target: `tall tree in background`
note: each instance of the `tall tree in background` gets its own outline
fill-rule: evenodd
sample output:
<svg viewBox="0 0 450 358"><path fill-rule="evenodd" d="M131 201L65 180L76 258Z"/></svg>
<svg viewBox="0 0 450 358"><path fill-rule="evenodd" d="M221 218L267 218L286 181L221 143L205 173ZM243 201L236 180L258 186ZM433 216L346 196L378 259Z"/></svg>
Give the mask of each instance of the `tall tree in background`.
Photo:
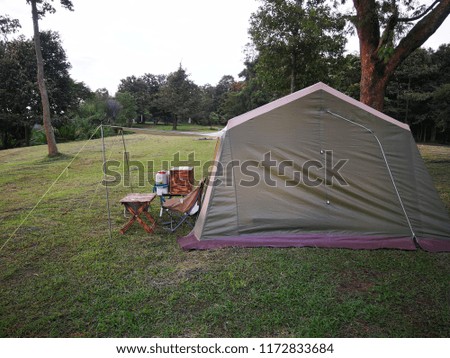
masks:
<svg viewBox="0 0 450 358"><path fill-rule="evenodd" d="M255 13L251 15L249 33L259 58L256 67L257 75L262 79L266 86L278 96L288 93L321 80L326 82L331 67L336 60L342 56L346 40L344 34L345 20L334 15L326 0L262 0L262 4Z"/></svg>
<svg viewBox="0 0 450 358"><path fill-rule="evenodd" d="M28 4L31 4L33 24L35 49L36 53L37 69L37 79L41 98L43 113L43 123L47 139L48 151L49 156L55 156L59 154L57 147L54 133L51 122L51 115L50 106L46 83L45 84L44 64L41 45L39 26L39 19L43 17L47 13L54 13L55 9L50 2L42 0L26 0ZM69 10L73 11L73 3L69 0L60 0L61 5Z"/></svg>
<svg viewBox="0 0 450 358"><path fill-rule="evenodd" d="M7 89L8 86L12 81L9 75L10 71L18 67L13 60L10 59L8 55L9 46L8 41L8 35L16 32L21 26L17 19L12 19L7 15L0 15L0 96L0 140L2 148L9 148L9 140L11 128L14 127L18 117L11 108L11 93Z"/></svg>
<svg viewBox="0 0 450 358"><path fill-rule="evenodd" d="M120 108L117 116L117 120L119 123L127 125L129 127L131 127L135 118L136 118L137 108L136 100L133 95L129 92L118 92L116 95L116 101L120 104Z"/></svg>
<svg viewBox="0 0 450 358"><path fill-rule="evenodd" d="M155 75L147 73L142 76L138 77L133 75L121 80L118 88L118 92L127 92L133 95L136 101L138 120L138 122L145 122L146 119L151 118L155 119L159 111L155 103L158 93L165 81L165 75Z"/></svg>
<svg viewBox="0 0 450 358"><path fill-rule="evenodd" d="M198 86L190 80L186 70L182 68L180 63L179 70L168 75L166 82L159 93L159 99L161 107L171 113L173 117L173 130L177 130L178 119L185 118L194 114L199 104L200 96L200 92Z"/></svg>
<svg viewBox="0 0 450 358"><path fill-rule="evenodd" d="M10 41L4 42L0 41L0 130L3 147L26 145L30 144L31 129L42 117L42 106L39 92L36 87L37 70L36 65L34 41L21 36ZM90 96L90 90L82 83L74 81L69 74L70 64L60 41L58 33L51 31L43 31L40 36L43 57L45 61L44 65L53 126L59 128L67 122L71 113L77 110L80 103Z"/></svg>
<svg viewBox="0 0 450 358"><path fill-rule="evenodd" d="M361 64L360 101L378 110L383 110L385 92L387 84L395 70L412 52L423 44L439 27L450 13L450 0L436 0L430 6L421 5L417 0L353 0L356 13L352 20L356 28L359 39Z"/></svg>

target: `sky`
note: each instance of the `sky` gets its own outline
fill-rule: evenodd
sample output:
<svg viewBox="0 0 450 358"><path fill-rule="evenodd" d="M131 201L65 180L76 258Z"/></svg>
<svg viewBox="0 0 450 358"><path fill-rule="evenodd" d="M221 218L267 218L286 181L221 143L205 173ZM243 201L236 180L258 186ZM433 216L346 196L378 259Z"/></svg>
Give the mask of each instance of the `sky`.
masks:
<svg viewBox="0 0 450 358"><path fill-rule="evenodd" d="M180 64L186 69L191 79L198 85L210 84L215 86L224 75L231 75L238 79L238 75L244 68L244 49L249 40L248 34L249 20L252 13L256 11L260 3L258 0L121 0L72 0L75 11L71 12L58 6L59 0L54 3L57 10L56 14L47 14L40 22L40 30L49 30L58 31L68 58L72 66L70 72L73 79L84 83L92 89L107 88L110 94L114 95L121 80L131 75L140 76L146 73L156 74L168 74L177 70ZM26 0L0 0L0 14L19 19L22 26L20 33L30 38L32 33L31 6L26 4ZM433 36L423 46L437 49L440 44L450 42L450 19L449 17ZM347 48L351 52L358 51L358 42L356 38L350 38Z"/></svg>

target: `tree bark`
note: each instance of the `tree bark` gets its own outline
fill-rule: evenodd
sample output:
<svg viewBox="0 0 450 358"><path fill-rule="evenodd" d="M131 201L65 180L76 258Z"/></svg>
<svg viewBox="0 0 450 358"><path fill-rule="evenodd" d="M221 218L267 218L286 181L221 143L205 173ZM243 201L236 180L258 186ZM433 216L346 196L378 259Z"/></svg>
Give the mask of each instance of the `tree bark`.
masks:
<svg viewBox="0 0 450 358"><path fill-rule="evenodd" d="M2 132L2 149L7 149L9 148L9 144L8 133L9 132L6 131Z"/></svg>
<svg viewBox="0 0 450 358"><path fill-rule="evenodd" d="M402 39L389 55L382 53L390 44L389 42L392 38L395 25L399 21L397 12L394 13L382 36L380 33L380 25L378 17L378 11L375 0L353 0L354 5L356 12L356 25L360 46L361 69L360 94L360 101L382 112L384 104L384 98L386 87L394 71L411 53L422 45L440 26L450 13L450 0L441 0L437 6L432 10L428 12L426 16L422 17Z"/></svg>
<svg viewBox="0 0 450 358"><path fill-rule="evenodd" d="M374 60L366 58L363 66L363 58L361 58L361 70L360 93L360 101L382 112L384 105L384 98L387 85L392 73L387 73L384 71L380 71L379 64L372 62Z"/></svg>
<svg viewBox="0 0 450 358"><path fill-rule="evenodd" d="M178 118L178 116L176 115L174 115L173 120L172 130L177 130Z"/></svg>
<svg viewBox="0 0 450 358"><path fill-rule="evenodd" d="M30 146L31 138L31 130L29 125L25 124L24 125L24 130L25 144L28 148Z"/></svg>
<svg viewBox="0 0 450 358"><path fill-rule="evenodd" d="M37 80L41 97L43 113L43 125L45 130L48 148L48 154L50 157L57 156L59 153L57 147L53 129L51 122L51 116L49 100L44 75L44 65L41 47L38 19L38 14L36 0L31 0L32 14L34 34L34 41L37 64Z"/></svg>

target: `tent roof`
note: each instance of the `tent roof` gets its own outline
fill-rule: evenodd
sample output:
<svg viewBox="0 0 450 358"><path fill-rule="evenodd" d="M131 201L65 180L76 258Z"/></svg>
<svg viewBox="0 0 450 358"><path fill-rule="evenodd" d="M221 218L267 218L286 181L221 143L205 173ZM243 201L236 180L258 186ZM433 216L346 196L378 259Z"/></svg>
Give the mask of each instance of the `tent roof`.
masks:
<svg viewBox="0 0 450 358"><path fill-rule="evenodd" d="M321 82L320 82L274 101L248 112L228 120L227 129L230 129L256 117L271 111L282 106L318 91L324 91L350 104L370 113L375 116L390 123L394 124L406 130L411 131L408 125L386 115L381 112L350 97L336 90Z"/></svg>

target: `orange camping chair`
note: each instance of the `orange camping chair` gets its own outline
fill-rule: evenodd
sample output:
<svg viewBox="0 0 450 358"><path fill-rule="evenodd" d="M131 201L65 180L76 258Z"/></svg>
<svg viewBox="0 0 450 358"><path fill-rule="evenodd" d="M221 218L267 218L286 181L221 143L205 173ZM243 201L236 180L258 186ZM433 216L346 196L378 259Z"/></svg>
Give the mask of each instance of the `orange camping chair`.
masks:
<svg viewBox="0 0 450 358"><path fill-rule="evenodd" d="M183 223L186 223L193 227L196 217L200 210L205 180L202 180L198 187L197 187L187 195L183 197L179 197L168 199L162 202L162 207L169 217L171 221L163 222L162 227L172 232L176 231Z"/></svg>

